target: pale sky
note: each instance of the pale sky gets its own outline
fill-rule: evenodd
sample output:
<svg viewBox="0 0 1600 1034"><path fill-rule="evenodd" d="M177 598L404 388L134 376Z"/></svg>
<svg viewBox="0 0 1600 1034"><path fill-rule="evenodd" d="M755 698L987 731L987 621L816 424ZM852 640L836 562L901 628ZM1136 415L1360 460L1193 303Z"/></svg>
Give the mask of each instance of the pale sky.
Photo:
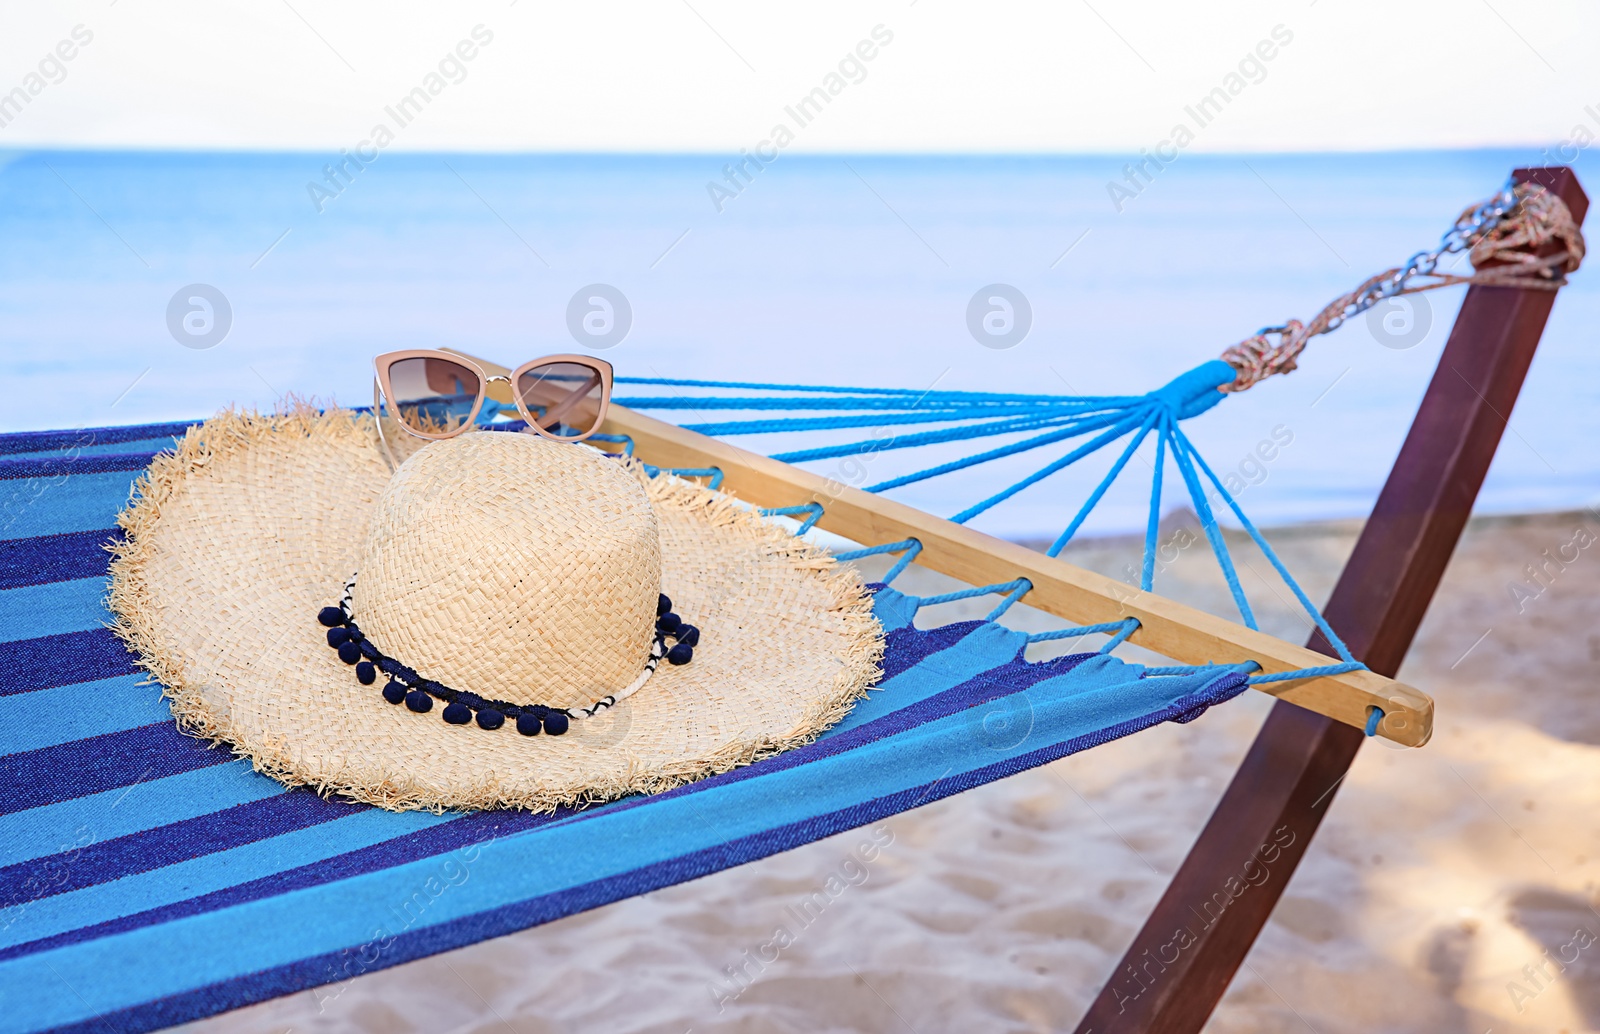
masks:
<svg viewBox="0 0 1600 1034"><path fill-rule="evenodd" d="M773 5L725 0L667 0L578 3L330 3L306 0L12 2L0 5L0 96L23 88L29 102L0 112L0 149L39 146L337 150L359 146L402 96L433 83L436 93L389 146L408 150L736 152L760 145L799 99L832 83L836 92L787 146L798 152L1131 152L1158 146L1201 96L1234 85L1226 107L1186 144L1194 151L1350 150L1558 144L1581 126L1600 135L1600 4L1466 0L1447 3L1315 2L1229 4L1093 1L952 3L947 0ZM450 63L463 40L473 60Z"/></svg>

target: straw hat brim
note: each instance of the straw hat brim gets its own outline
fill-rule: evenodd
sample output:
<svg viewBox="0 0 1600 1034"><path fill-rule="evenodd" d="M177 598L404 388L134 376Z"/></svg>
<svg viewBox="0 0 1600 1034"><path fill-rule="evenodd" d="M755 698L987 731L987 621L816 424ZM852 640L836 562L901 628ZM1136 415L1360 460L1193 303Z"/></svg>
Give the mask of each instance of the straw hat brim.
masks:
<svg viewBox="0 0 1600 1034"><path fill-rule="evenodd" d="M174 452L157 456L119 520L126 539L115 547L109 602L117 630L162 688L183 731L225 743L274 779L394 810L514 807L545 811L667 789L806 743L841 719L879 676L883 642L867 591L856 571L728 497L668 475L642 479L660 526L663 590L703 633L691 664L661 666L639 693L556 737L452 725L387 704L375 686L363 686L327 645L316 612L336 599L356 564L375 502L390 478L369 414L303 409L273 416L226 412L190 430Z"/></svg>

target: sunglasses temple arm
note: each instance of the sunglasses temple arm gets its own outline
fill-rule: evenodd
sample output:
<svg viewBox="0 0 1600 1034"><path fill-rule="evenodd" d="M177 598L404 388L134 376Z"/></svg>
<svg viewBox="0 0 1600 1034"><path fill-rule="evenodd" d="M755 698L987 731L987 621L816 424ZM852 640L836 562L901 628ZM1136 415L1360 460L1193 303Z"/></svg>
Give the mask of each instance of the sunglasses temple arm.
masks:
<svg viewBox="0 0 1600 1034"><path fill-rule="evenodd" d="M390 472L394 473L397 467L396 461L383 430L383 400L380 383L375 376L373 384L373 405L372 410L375 424L384 456Z"/></svg>
<svg viewBox="0 0 1600 1034"><path fill-rule="evenodd" d="M565 399L547 410L543 421L533 421L546 430L554 425L573 408L586 397L597 384L602 383L601 374L592 369L588 381L580 388L575 390Z"/></svg>

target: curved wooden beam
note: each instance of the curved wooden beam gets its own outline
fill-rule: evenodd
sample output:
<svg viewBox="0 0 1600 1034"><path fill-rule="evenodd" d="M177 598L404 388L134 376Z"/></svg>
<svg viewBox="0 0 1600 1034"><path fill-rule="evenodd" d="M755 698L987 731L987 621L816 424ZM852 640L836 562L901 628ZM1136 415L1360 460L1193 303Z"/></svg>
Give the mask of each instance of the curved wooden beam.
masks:
<svg viewBox="0 0 1600 1034"><path fill-rule="evenodd" d="M1329 807L1364 738L1345 725L1280 703L1271 713L1210 819L1160 901L1078 1026L1078 1034L1195 1034L1205 1025L1275 906ZM1397 672L1455 548L1502 435L1556 297L1553 291L1475 286L1469 288L1426 394L1381 494L1324 612L1352 652L1378 672ZM1571 169L1556 167L1515 170L1517 182L1539 182L1559 194L1581 226L1589 202ZM1269 876L1236 896L1229 886L1246 867ZM1310 645L1327 655L1334 652L1317 636Z"/></svg>

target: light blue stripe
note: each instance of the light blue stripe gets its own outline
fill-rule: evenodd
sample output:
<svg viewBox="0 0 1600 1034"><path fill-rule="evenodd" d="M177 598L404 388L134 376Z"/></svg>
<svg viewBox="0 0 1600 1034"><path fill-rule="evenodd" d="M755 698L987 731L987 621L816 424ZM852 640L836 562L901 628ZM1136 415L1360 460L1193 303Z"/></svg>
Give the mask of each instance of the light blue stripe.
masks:
<svg viewBox="0 0 1600 1034"><path fill-rule="evenodd" d="M15 813L0 820L0 866L52 854L85 842L102 842L287 792L283 785L254 771L247 761L239 760L81 797Z"/></svg>
<svg viewBox="0 0 1600 1034"><path fill-rule="evenodd" d="M143 472L132 470L23 479L0 480L0 540L109 528L115 526L117 516L127 502L131 486Z"/></svg>
<svg viewBox="0 0 1600 1034"><path fill-rule="evenodd" d="M404 905L416 901L414 927L424 928L620 873L936 781L1146 714L1199 682L1191 677L1127 682L1068 696L1060 678L1050 694L1028 691L1029 733L1014 745L996 750L985 745L969 712L953 715L857 750L799 767L499 840L482 847L461 878L461 852L418 862L30 956L0 964L0 996L11 1006L1 1023L9 1030L36 1030L365 943L380 929L391 935L405 929Z"/></svg>
<svg viewBox="0 0 1600 1034"><path fill-rule="evenodd" d="M879 621L885 632L892 631L912 625L917 609L917 600L885 586L874 595L873 605L874 615Z"/></svg>
<svg viewBox="0 0 1600 1034"><path fill-rule="evenodd" d="M159 686L139 684L147 675L136 673L95 681L0 697L0 754L9 754L47 747L80 739L173 719Z"/></svg>
<svg viewBox="0 0 1600 1034"><path fill-rule="evenodd" d="M0 947L8 947L196 897L345 853L462 817L457 813L439 815L423 812L397 814L372 809L328 822L119 879L0 910Z"/></svg>
<svg viewBox="0 0 1600 1034"><path fill-rule="evenodd" d="M98 628L111 620L111 613L103 606L108 584L104 576L0 590L0 629L8 640L26 639Z"/></svg>
<svg viewBox="0 0 1600 1034"><path fill-rule="evenodd" d="M936 652L883 683L883 692L870 693L839 723L826 732L822 738L833 736L909 706L937 693L950 689L984 672L1014 660L1027 643L1025 634L986 622L950 647Z"/></svg>
<svg viewBox="0 0 1600 1034"><path fill-rule="evenodd" d="M1141 676L1145 669L1143 665L1127 662L1108 654L1094 654L1062 675L1040 681L1030 688L1030 692L1047 698L1060 694L1082 694L1105 687L1122 685ZM1217 674L1212 672L1200 678L1184 677L1191 680L1183 683L1170 680L1160 683L1163 690L1169 691L1159 706L1165 706L1166 702L1198 689Z"/></svg>

